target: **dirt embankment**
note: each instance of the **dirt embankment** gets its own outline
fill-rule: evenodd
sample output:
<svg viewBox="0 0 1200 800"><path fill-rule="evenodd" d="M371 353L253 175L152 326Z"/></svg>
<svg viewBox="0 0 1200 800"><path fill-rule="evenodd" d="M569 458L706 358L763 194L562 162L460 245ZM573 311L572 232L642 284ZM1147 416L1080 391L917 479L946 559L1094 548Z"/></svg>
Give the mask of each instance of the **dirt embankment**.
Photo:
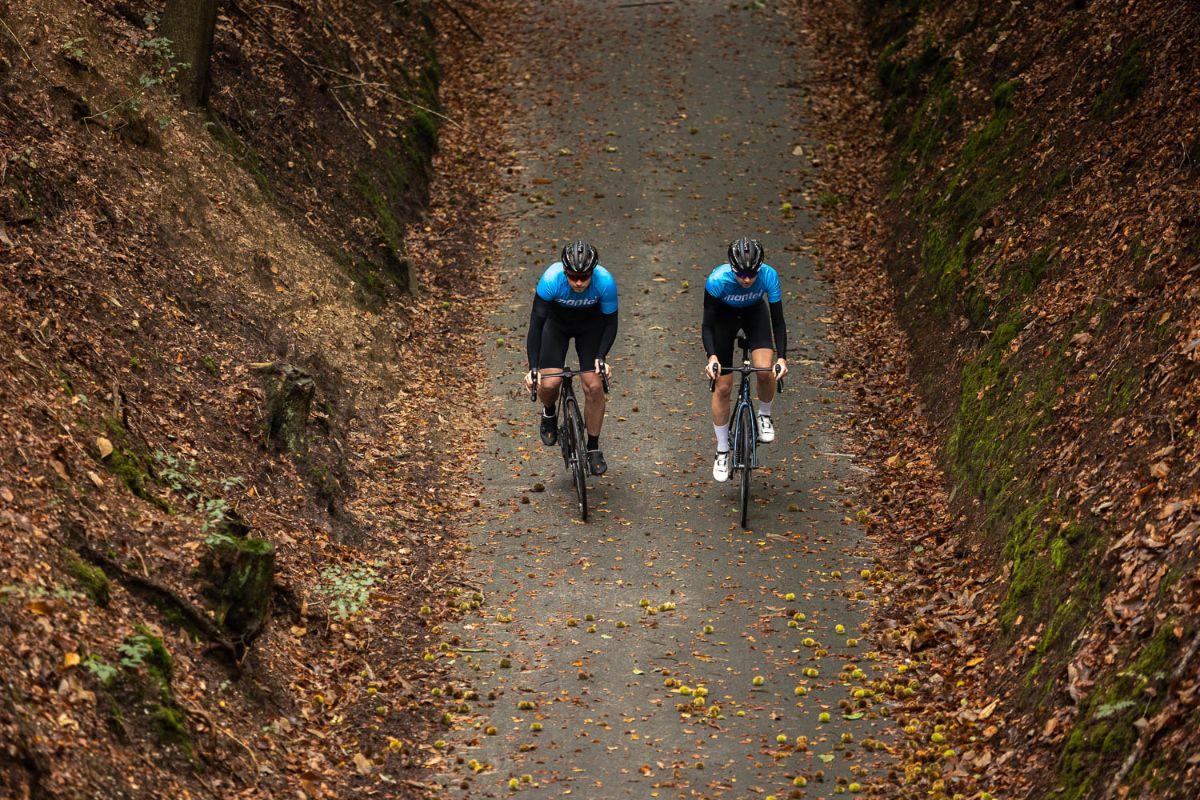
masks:
<svg viewBox="0 0 1200 800"><path fill-rule="evenodd" d="M436 727L455 691L428 692L434 674L422 658L440 617L474 601L448 578L449 536L438 517L461 501L465 459L445 457L470 445L449 423L472 407L473 393L461 389L474 352L489 213L482 202L498 144L463 132L490 114L495 97L482 91L505 70L488 51L450 46L432 2L221 3L217 22L209 109L187 111L171 92L181 67L157 27L163 4L146 0L0 3L0 400L0 661L0 795L22 797L351 796L386 784L391 797L419 791L412 779L432 755L425 732ZM448 59L472 78L443 81L441 62ZM472 111L451 122L441 103Z"/></svg>
<svg viewBox="0 0 1200 800"><path fill-rule="evenodd" d="M874 479L873 526L896 544L890 566L904 579L895 604L883 617L887 637L910 654L915 698L898 710L905 731L903 791L914 796L1183 797L1195 794L1200 707L1197 695L1200 514L1198 420L1200 389L1200 62L1200 16L1190 4L1105 2L977 4L879 1L800 5L813 34L812 104L828 149L813 159L822 189L813 198L833 221L816 238L817 251L839 287L844 380L855 386L866 410L857 426L882 470Z"/></svg>

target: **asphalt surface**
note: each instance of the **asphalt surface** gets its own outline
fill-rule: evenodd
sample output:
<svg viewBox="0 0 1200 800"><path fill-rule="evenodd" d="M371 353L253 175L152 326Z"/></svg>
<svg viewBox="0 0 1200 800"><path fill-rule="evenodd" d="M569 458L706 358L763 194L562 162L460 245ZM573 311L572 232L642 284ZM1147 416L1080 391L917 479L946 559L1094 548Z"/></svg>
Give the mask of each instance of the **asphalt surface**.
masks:
<svg viewBox="0 0 1200 800"><path fill-rule="evenodd" d="M489 362L494 403L480 412L488 438L468 576L487 597L482 613L458 626L461 674L481 696L449 733L443 785L450 796L596 798L830 796L875 772L862 741L880 735L881 722L857 708L851 693L875 675L867 635L857 642L871 589L858 573L872 567L843 482L851 468L836 423L847 408L826 381L825 289L797 247L811 221L781 204L802 205L799 145L809 152L797 83L801 68L787 22L774 9L700 0L630 7L552 0L530 20L545 48L528 50L521 81L512 89L524 193L508 204L514 227L512 246L495 259L504 288ZM529 307L535 282L566 238L592 240L619 284L621 330L611 359L615 372L602 443L611 469L591 482L592 520L581 524L559 452L538 443L536 410L520 387ZM792 374L773 411L780 436L761 453L764 468L754 473L750 532L737 526L737 482L715 485L710 474L714 446L699 331L704 279L734 237L755 234L783 278ZM678 685L707 690L702 707Z"/></svg>

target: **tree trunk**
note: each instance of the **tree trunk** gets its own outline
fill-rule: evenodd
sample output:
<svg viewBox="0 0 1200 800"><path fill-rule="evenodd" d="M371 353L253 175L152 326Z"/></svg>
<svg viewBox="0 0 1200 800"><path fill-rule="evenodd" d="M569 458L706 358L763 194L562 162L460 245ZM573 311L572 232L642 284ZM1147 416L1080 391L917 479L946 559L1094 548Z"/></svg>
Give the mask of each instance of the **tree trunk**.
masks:
<svg viewBox="0 0 1200 800"><path fill-rule="evenodd" d="M209 65L217 14L217 0L167 0L160 27L162 35L170 40L175 63L187 66L178 73L177 84L181 96L186 103L199 107L206 103L209 83Z"/></svg>
<svg viewBox="0 0 1200 800"><path fill-rule="evenodd" d="M289 364L276 362L262 365L252 365L252 370L263 377L266 397L268 438L278 450L285 452L302 452L305 444L305 430L316 387L311 377L304 370Z"/></svg>
<svg viewBox="0 0 1200 800"><path fill-rule="evenodd" d="M206 594L217 603L217 619L221 626L245 646L261 631L270 613L275 560L275 549L269 541L255 538L236 538L219 534L208 541L209 550L202 562L202 570L210 585Z"/></svg>

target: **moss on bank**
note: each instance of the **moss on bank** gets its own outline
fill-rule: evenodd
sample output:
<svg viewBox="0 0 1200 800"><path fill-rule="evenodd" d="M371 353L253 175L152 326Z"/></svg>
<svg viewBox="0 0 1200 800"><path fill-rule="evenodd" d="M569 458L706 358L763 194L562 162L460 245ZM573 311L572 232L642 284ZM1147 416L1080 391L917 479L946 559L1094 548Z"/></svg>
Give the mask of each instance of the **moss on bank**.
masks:
<svg viewBox="0 0 1200 800"><path fill-rule="evenodd" d="M1119 666L1108 674L1098 683L1082 705L1081 711L1067 737L1058 766L1058 787L1051 796L1060 800L1077 800L1088 797L1097 783L1105 779L1104 763L1119 759L1131 749L1138 739L1137 720L1152 717L1161 704L1172 661L1180 648L1180 639L1174 634L1179 621L1166 619L1135 656L1130 651L1122 652L1117 661ZM1131 782L1135 784L1146 780L1154 775L1154 753L1146 753L1148 759L1131 773Z"/></svg>
<svg viewBox="0 0 1200 800"><path fill-rule="evenodd" d="M65 550L64 555L67 570L90 598L100 606L107 607L110 601L110 585L107 575L101 568L85 563L73 551Z"/></svg>
<svg viewBox="0 0 1200 800"><path fill-rule="evenodd" d="M1104 630L1103 604L1113 577L1103 557L1115 535L1079 496L1084 481L1060 468L1054 455L1070 439L1096 437L1145 399L1147 372L1134 348L1104 351L1101 364L1093 340L1104 343L1123 313L1101 294L1089 307L1052 313L1035 302L1035 294L1079 231L1058 208L1090 172L1089 155L1067 144L1035 96L1012 78L993 83L989 106L978 91L1015 64L1037 76L1028 62L998 60L987 43L1003 41L1009 17L982 6L974 12L946 15L922 0L867 0L880 50L876 70L884 101L884 125L895 142L890 187L903 237L916 243L916 258L894 261L911 334L941 337L948 359L920 369L941 371L923 386L936 392L948 384L957 400L943 456L957 496L968 499L1007 579L997 614L1007 644L1020 638L1025 659L1016 704L1036 717L1062 704L1062 679L1083 631ZM1137 719L1153 716L1166 689L1166 667L1179 647L1178 622L1163 620L1156 631L1093 672L1095 683L1062 748L1054 797L1074 800L1096 794L1138 740ZM1136 38L1114 44L1107 73L1082 93L1082 110L1101 125L1131 111L1149 81L1147 44ZM1127 777L1131 796L1161 790L1168 775L1184 772L1149 748ZM1134 232L1120 252L1139 292L1161 292L1162 272L1150 268L1147 248ZM1179 333L1157 314L1135 333L1140 342L1162 352ZM1082 35L1084 13L1078 5L1061 16L1059 44L1065 48ZM1183 143L1188 174L1200 174L1200 137ZM913 31L926 10L959 26L928 25L933 34ZM1189 567L1169 570L1158 587L1163 598ZM1200 254L1200 236L1193 235L1184 248ZM957 384L945 377L960 368Z"/></svg>

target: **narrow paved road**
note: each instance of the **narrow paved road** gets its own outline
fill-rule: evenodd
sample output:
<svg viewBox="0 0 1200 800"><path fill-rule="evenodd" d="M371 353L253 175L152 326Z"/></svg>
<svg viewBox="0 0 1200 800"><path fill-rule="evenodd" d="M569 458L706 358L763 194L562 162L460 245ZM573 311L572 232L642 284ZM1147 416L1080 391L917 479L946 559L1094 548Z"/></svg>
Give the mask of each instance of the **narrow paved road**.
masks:
<svg viewBox="0 0 1200 800"><path fill-rule="evenodd" d="M480 692L479 716L453 731L444 783L462 797L507 797L510 777L531 776L517 791L522 797L824 797L860 778L869 757L861 742L877 734L878 721L856 711L852 690L874 671L857 637L870 590L858 572L871 566L839 485L849 467L834 422L845 409L824 380L824 288L797 249L808 220L781 212L784 200L800 205L798 144L804 144L794 48L778 13L720 0L634 7L553 0L536 12L542 50L530 53L515 93L526 195L512 205L516 241L496 259L506 298L495 321L498 346L490 356L496 423L486 448L470 575L488 597L483 614L460 625L463 674ZM566 237L591 239L619 283L621 332L612 359L616 371L604 441L610 473L591 482L594 520L579 524L558 450L539 446L535 410L519 387L529 303L537 277ZM756 234L784 278L793 376L775 408L780 434L755 477L751 532L736 526L736 485L711 482L712 437L699 328L704 278L733 236ZM702 708L677 685L707 689ZM809 779L803 794L792 788L796 775Z"/></svg>

